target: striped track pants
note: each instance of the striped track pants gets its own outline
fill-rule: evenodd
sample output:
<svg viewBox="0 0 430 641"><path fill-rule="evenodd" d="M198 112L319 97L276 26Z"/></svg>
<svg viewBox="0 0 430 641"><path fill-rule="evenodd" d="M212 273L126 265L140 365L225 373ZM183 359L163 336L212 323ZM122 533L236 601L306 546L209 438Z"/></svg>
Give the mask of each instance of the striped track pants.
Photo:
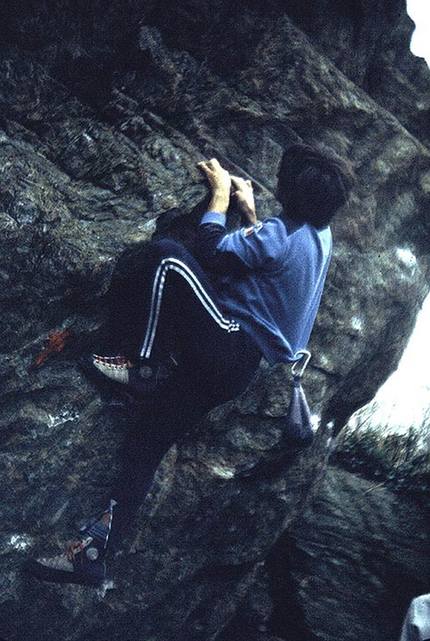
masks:
<svg viewBox="0 0 430 641"><path fill-rule="evenodd" d="M141 358L150 358L157 341L166 333L160 325L167 322L172 325L182 324L188 328L188 334L194 343L215 343L234 332L240 332L240 324L225 316L221 311L216 292L208 276L190 253L180 244L172 240L164 239L151 244L150 250L145 262L145 269L150 287L145 294L149 299L140 354Z"/></svg>

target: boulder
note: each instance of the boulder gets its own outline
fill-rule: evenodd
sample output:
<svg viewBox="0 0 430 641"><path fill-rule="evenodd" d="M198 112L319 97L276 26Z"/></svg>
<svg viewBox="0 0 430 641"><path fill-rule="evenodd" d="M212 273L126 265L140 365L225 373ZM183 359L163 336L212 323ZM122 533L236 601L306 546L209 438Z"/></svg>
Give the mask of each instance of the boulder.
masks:
<svg viewBox="0 0 430 641"><path fill-rule="evenodd" d="M159 3L134 0L84 3L54 0L5 6L0 31L0 279L2 284L0 359L2 510L0 613L7 641L119 639L249 640L394 638L406 599L424 587L422 551L428 545L420 507L357 478L354 471L326 470L330 443L356 409L367 403L397 364L428 288L430 160L427 128L429 72L407 49L412 27L401 2L379 3L291 2L288 10L277 0L230 3L226 0ZM289 374L285 366L263 367L255 384L240 398L216 410L166 456L134 526L124 555L110 561L107 580L101 589L41 584L19 572L23 559L65 546L80 522L103 507L114 481L128 413L107 399L83 376L77 361L95 347L107 324L110 285L124 251L133 251L155 234L174 236L191 245L198 216L207 203L208 189L196 165L200 159L215 156L230 170L253 180L261 216L276 212L273 189L282 148L299 139L318 139L350 158L359 178L352 199L333 223L334 255L310 348L314 355L304 383L313 411L322 423L314 446L304 453L288 451L282 441L283 418L287 410ZM396 589L383 575L394 558L398 568ZM369 519L357 518L364 506L360 495L382 499L365 501ZM344 568L350 585L343 595L340 577ZM412 535L401 526L411 513ZM387 527L378 533L378 519L387 520ZM352 594L359 595L357 608L350 607ZM411 560L408 571L399 551ZM350 503L353 516L342 519ZM322 516L329 500L331 517Z"/></svg>

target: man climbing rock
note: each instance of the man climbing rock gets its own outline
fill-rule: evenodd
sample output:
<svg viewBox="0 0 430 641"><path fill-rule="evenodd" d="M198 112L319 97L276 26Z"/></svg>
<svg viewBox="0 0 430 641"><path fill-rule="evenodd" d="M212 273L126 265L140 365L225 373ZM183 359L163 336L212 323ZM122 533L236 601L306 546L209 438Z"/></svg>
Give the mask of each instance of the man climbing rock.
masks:
<svg viewBox="0 0 430 641"><path fill-rule="evenodd" d="M326 148L304 144L294 144L285 151L279 170L276 196L282 206L280 215L257 221L251 182L230 174L214 159L199 164L211 187L211 200L199 226L194 258L183 246L169 239L149 243L142 266L143 283L137 294L144 303L135 342L119 355L93 355L92 366L102 379L122 387L141 400L144 409L127 436L124 448L123 471L114 490L110 507L83 529L81 539L61 555L27 562L27 571L44 580L100 585L105 575L105 556L109 538L117 540L122 527L128 523L149 489L154 472L169 447L210 409L236 396L245 390L257 369L262 355L271 364L296 361L300 351L306 348L318 309L330 259L332 242L329 224L336 211L346 203L353 183L353 174L349 164ZM235 200L245 222L242 228L229 234L226 229L226 215L231 199Z"/></svg>

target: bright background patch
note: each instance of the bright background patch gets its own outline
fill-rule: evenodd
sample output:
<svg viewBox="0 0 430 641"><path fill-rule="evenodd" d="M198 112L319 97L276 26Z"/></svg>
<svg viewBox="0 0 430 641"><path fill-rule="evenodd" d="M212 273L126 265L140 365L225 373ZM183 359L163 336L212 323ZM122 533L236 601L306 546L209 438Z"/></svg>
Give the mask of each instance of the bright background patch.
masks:
<svg viewBox="0 0 430 641"><path fill-rule="evenodd" d="M430 39L429 35L430 13L430 0L407 0L407 10L409 15L416 24L416 28L412 37L411 44L411 51L417 56L425 58L428 65L430 66Z"/></svg>

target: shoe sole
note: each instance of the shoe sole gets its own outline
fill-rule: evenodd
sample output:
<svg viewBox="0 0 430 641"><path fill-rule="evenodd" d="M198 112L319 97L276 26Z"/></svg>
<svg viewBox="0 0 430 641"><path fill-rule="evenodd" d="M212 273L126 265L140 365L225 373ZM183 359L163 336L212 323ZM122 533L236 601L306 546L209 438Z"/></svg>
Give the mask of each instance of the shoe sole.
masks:
<svg viewBox="0 0 430 641"><path fill-rule="evenodd" d="M128 385L129 381L129 371L132 364L123 357L104 357L93 353L92 360L92 366L107 378L122 385Z"/></svg>
<svg viewBox="0 0 430 641"><path fill-rule="evenodd" d="M78 365L88 381L97 387L103 400L109 403L112 403L120 405L128 405L135 402L135 400L130 392L127 385L124 385L106 377L103 373L94 366L92 361L92 357L88 356L78 359Z"/></svg>

